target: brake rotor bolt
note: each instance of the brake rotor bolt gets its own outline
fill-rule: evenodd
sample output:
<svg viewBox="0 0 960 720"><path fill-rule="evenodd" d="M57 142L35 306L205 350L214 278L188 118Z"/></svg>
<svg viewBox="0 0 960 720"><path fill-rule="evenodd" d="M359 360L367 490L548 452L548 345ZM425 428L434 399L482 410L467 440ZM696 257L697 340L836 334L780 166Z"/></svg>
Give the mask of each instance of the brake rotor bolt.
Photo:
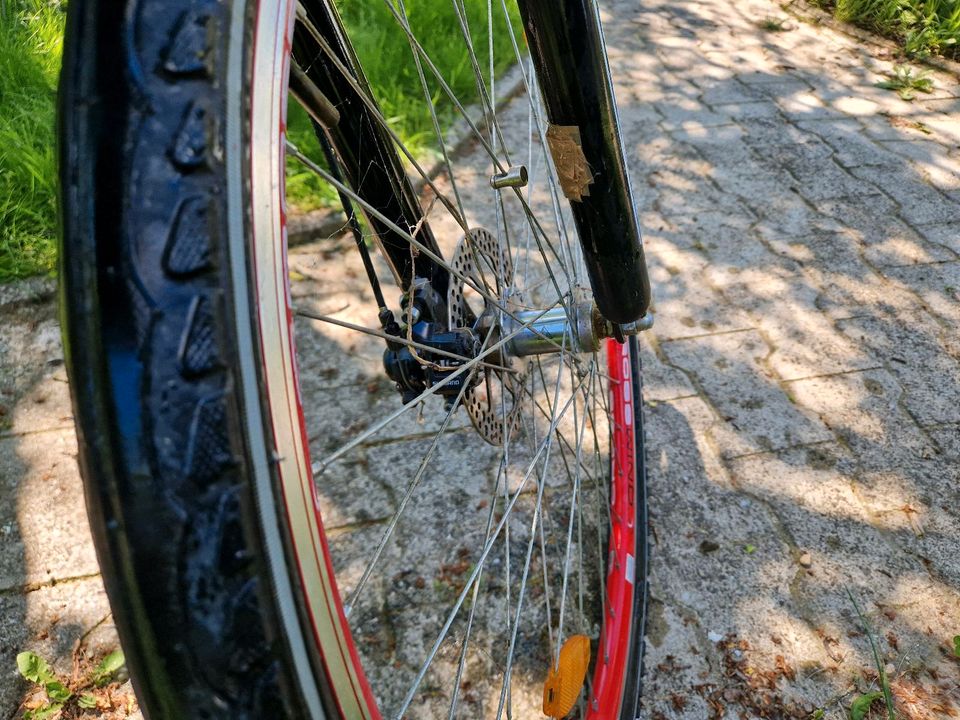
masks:
<svg viewBox="0 0 960 720"><path fill-rule="evenodd" d="M502 189L511 187L516 188L526 187L528 181L528 173L525 165L518 165L510 168L507 171L493 175L490 179L490 184L493 189Z"/></svg>

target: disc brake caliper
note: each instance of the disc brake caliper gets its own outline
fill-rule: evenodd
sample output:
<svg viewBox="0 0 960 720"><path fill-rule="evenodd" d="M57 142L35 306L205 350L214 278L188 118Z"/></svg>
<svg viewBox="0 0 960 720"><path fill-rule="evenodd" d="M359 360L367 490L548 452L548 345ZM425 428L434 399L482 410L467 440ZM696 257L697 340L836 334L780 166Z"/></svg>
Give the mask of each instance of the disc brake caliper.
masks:
<svg viewBox="0 0 960 720"><path fill-rule="evenodd" d="M389 334L395 336L397 340L388 340L383 362L387 374L396 384L404 403L410 402L427 389L446 380L436 393L451 401L459 395L465 384L472 381L471 373L465 372L449 380L452 373L479 353L480 341L470 328L460 327L449 329L446 320L445 305L438 294L426 280L417 278L414 282L412 291L404 296L402 304L403 327L395 322L391 312L389 317L380 320Z"/></svg>

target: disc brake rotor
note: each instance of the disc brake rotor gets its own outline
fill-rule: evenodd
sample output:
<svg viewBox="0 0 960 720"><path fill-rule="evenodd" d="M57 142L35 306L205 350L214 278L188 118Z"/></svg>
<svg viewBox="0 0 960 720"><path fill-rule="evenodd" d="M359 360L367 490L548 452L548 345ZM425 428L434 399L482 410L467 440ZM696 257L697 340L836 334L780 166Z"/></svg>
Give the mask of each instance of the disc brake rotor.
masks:
<svg viewBox="0 0 960 720"><path fill-rule="evenodd" d="M481 318L496 320L500 310L463 281L468 277L476 287L481 288L506 307L508 291L512 278L512 262L509 254L489 231L482 228L475 228L468 231L458 245L452 259L452 266L461 277L452 276L449 283L448 302L450 327L475 327ZM510 371L497 370L488 366L480 366L477 372L478 380L464 394L463 404L477 433L492 445L501 445L505 438L513 433L517 426L520 395L524 378L519 367L513 367L507 353L500 353L495 364ZM472 306L465 297L465 292L474 296L476 300Z"/></svg>

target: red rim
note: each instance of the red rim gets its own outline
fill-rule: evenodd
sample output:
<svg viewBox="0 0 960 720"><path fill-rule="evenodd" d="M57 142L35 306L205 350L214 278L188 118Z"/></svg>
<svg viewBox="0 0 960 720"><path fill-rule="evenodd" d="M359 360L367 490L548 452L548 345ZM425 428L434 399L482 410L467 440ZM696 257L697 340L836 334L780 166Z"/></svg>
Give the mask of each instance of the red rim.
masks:
<svg viewBox="0 0 960 720"><path fill-rule="evenodd" d="M612 339L607 341L607 355L613 422L611 442L611 522L603 625L600 635L587 720L598 720L618 717L623 699L633 622L632 609L634 605L637 531L636 524L636 489L637 479L634 392L633 363L628 343L621 344Z"/></svg>

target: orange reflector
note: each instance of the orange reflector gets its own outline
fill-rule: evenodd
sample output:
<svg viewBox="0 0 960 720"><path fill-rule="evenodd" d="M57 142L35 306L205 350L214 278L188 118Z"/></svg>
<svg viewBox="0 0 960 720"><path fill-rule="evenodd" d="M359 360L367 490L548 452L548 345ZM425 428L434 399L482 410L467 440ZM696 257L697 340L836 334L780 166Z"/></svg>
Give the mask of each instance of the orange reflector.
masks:
<svg viewBox="0 0 960 720"><path fill-rule="evenodd" d="M590 659L590 639L583 635L574 635L567 639L560 651L557 667L550 669L544 685L543 702L543 713L553 718L563 718L572 710L582 690Z"/></svg>

